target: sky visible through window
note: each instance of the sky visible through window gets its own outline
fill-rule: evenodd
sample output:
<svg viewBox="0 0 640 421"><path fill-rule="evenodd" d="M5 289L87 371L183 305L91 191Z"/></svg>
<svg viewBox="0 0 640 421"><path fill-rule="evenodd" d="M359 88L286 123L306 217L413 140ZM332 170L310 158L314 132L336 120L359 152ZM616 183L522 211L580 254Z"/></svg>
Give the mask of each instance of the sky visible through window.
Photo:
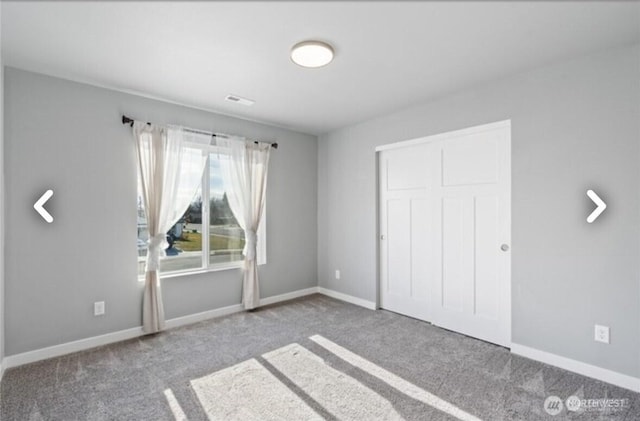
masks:
<svg viewBox="0 0 640 421"><path fill-rule="evenodd" d="M224 194L224 181L222 175L221 161L226 158L217 155L211 154L218 159L211 159L210 164L210 177L209 179L212 198L221 198Z"/></svg>

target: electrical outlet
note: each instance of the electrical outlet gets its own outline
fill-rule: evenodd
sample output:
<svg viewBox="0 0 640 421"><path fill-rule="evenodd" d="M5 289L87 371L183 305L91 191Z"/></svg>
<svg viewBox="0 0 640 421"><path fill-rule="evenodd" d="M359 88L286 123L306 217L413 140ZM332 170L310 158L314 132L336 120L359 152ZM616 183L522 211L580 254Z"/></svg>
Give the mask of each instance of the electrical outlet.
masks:
<svg viewBox="0 0 640 421"><path fill-rule="evenodd" d="M335 279L339 280L341 276L340 271L341 270L336 270L335 273Z"/></svg>
<svg viewBox="0 0 640 421"><path fill-rule="evenodd" d="M98 316L106 314L105 313L105 302L103 301L99 301L101 302L95 302L94 305L94 316Z"/></svg>
<svg viewBox="0 0 640 421"><path fill-rule="evenodd" d="M597 325L595 325L595 338L594 336L595 341L609 344L610 342L610 332L609 327L605 326Z"/></svg>

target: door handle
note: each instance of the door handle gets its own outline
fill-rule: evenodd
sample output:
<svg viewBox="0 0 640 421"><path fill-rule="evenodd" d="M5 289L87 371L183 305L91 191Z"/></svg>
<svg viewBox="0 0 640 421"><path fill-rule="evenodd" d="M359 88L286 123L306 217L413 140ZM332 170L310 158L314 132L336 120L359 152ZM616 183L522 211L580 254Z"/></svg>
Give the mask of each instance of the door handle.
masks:
<svg viewBox="0 0 640 421"><path fill-rule="evenodd" d="M503 252L507 252L509 249L509 245L505 244L502 244L500 248Z"/></svg>

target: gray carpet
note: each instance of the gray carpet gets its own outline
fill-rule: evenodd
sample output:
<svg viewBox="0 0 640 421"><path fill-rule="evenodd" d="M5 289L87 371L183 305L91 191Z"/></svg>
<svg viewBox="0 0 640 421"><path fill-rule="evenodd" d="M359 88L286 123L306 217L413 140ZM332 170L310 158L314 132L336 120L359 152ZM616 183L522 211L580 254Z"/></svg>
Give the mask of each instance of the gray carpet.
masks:
<svg viewBox="0 0 640 421"><path fill-rule="evenodd" d="M630 391L510 354L506 349L444 330L425 323L384 311L371 311L322 296L313 296L167 331L158 335L123 342L8 370L1 384L0 411L2 421L25 420L191 420L223 419L252 420L356 419L457 420L478 419L486 421L511 420L640 420L640 395ZM605 409L589 408L573 412L564 407L553 417L542 408L545 398L554 395L564 400L572 395L582 399L612 399L623 407Z"/></svg>

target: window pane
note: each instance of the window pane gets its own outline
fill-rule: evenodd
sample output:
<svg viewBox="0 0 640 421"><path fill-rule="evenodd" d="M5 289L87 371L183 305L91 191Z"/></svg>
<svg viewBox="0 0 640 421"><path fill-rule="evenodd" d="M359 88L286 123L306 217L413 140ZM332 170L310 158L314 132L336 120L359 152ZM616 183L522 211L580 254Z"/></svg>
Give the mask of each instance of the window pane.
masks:
<svg viewBox="0 0 640 421"><path fill-rule="evenodd" d="M137 213L137 239L138 261L138 275L143 275L145 271L145 264L147 252L147 242L149 237L148 233L147 224L143 202L140 192L140 184L138 184Z"/></svg>
<svg viewBox="0 0 640 421"><path fill-rule="evenodd" d="M203 202L201 189L200 187L189 207L183 216L167 234L167 240L170 246L166 251L166 256L161 262L161 273L200 268L202 267L202 206Z"/></svg>
<svg viewBox="0 0 640 421"><path fill-rule="evenodd" d="M216 154L210 154L210 197L209 201L210 237L209 242L210 253L209 260L210 264L216 264L233 262L243 260L242 251L244 247L244 232L239 225L230 208L224 186L221 169L221 164L224 165L227 158Z"/></svg>
<svg viewBox="0 0 640 421"><path fill-rule="evenodd" d="M163 273L202 268L202 192L200 187L189 207L181 219L166 233L169 246L165 251L166 255L160 262L160 272ZM142 200L139 194L138 201L138 275L144 275L147 250L148 233Z"/></svg>

